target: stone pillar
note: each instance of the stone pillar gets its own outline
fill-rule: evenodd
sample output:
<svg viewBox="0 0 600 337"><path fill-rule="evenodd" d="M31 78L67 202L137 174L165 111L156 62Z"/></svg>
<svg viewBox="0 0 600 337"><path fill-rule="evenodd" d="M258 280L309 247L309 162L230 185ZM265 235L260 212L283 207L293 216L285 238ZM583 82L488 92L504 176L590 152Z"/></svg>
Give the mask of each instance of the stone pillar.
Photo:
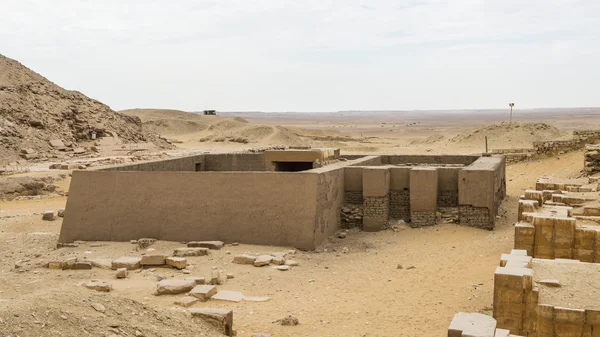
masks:
<svg viewBox="0 0 600 337"><path fill-rule="evenodd" d="M410 170L410 200L411 222L411 227L417 227L435 225L436 221L437 202L438 190L438 172L436 168L432 167L417 167Z"/></svg>
<svg viewBox="0 0 600 337"><path fill-rule="evenodd" d="M389 197L390 175L389 168L385 167L364 167L363 172L363 231L378 231L384 228L387 223L389 216Z"/></svg>

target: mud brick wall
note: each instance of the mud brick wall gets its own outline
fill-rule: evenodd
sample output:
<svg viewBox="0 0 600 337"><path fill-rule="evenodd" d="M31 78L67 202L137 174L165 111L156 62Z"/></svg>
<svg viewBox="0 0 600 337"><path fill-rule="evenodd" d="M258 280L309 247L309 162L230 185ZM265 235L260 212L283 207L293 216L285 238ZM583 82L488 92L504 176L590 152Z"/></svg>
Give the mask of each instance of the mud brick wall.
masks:
<svg viewBox="0 0 600 337"><path fill-rule="evenodd" d="M458 192L457 190L455 191L438 191L437 202L438 207L448 207L457 206L458 204Z"/></svg>
<svg viewBox="0 0 600 337"><path fill-rule="evenodd" d="M585 173L589 175L592 175L600 171L600 145L587 145L584 158Z"/></svg>
<svg viewBox="0 0 600 337"><path fill-rule="evenodd" d="M422 212L414 211L416 212L411 212L411 221L410 226L414 228L426 226L431 226L436 224L436 212L424 211L420 211Z"/></svg>
<svg viewBox="0 0 600 337"><path fill-rule="evenodd" d="M494 227L494 218L490 216L489 209L484 207L459 206L459 215L460 223L467 226L485 229L492 230Z"/></svg>
<svg viewBox="0 0 600 337"><path fill-rule="evenodd" d="M389 214L389 195L384 197L365 197L363 204L363 215L368 218L387 221Z"/></svg>
<svg viewBox="0 0 600 337"><path fill-rule="evenodd" d="M363 192L361 191L345 191L344 196L344 204L357 205L362 205L363 203Z"/></svg>
<svg viewBox="0 0 600 337"><path fill-rule="evenodd" d="M390 202L389 209L390 219L404 220L406 222L410 222L411 219L410 214L410 192L407 188L406 190L395 191L395 190L390 191L389 196Z"/></svg>

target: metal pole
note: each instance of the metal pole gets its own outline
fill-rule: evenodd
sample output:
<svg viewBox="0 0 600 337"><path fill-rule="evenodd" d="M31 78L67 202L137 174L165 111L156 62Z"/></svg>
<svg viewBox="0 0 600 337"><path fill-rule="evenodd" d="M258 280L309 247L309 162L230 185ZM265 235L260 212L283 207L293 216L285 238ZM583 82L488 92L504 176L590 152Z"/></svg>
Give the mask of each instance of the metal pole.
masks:
<svg viewBox="0 0 600 337"><path fill-rule="evenodd" d="M512 112L513 108L511 104L510 109L510 123L512 123Z"/></svg>
<svg viewBox="0 0 600 337"><path fill-rule="evenodd" d="M488 153L488 138L489 137L485 136L485 143L486 153Z"/></svg>

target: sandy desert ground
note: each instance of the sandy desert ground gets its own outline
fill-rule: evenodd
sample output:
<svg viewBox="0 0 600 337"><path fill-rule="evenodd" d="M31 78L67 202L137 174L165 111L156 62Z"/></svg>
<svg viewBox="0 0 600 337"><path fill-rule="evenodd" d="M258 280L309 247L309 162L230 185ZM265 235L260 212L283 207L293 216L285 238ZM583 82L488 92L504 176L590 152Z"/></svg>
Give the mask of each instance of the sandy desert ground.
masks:
<svg viewBox="0 0 600 337"><path fill-rule="evenodd" d="M269 296L268 302L206 302L202 306L233 308L236 334L244 337L260 331L275 336L444 336L452 316L459 311L491 313L494 270L501 254L512 248L518 196L541 176L576 177L583 168L583 152L572 152L557 157L514 164L507 167L507 195L494 231L486 231L449 224L419 229L402 227L371 234L352 229L345 239L332 238L316 251L298 251L290 256L301 265L287 272L232 263L232 257L239 253L253 253L287 251L294 248L244 245L228 246L205 257L189 258L191 274L185 275L174 269L148 269L131 273L128 279L116 280L113 271L101 269L60 271L43 268L42 264L53 258L74 256L90 259L110 259L125 255L138 256L144 254L129 243L86 242L72 248L55 248L62 221L41 221L43 210L64 208L66 197L56 193L22 200L3 200L0 205L0 241L7 243L0 248L0 335L34 336L43 327L54 336L69 336L78 331L83 335L103 336L114 335L130 336L219 335L202 321L190 322L173 303L179 296L152 296L158 274L169 277L208 276L215 268L236 275L219 289L242 291L246 296ZM147 109L124 112L142 117L145 126L171 140L179 149L166 151L170 156L197 151L220 152L275 145L339 146L345 153L475 153L484 150L483 137L487 135L494 147L530 147L532 141L568 137L571 129L600 127L597 110L538 112L518 117L519 124L501 124L494 113L457 112L445 114L393 113L278 114L228 113L221 116L198 116L179 112ZM110 280L115 290L106 294L91 292L80 285L91 279ZM291 327L272 323L288 314L296 316L301 324ZM157 252L170 252L181 243L159 242L150 247ZM68 192L69 180L68 176L55 182L59 192ZM102 313L94 310L90 304L102 302L107 310ZM31 171L16 175L45 174Z"/></svg>

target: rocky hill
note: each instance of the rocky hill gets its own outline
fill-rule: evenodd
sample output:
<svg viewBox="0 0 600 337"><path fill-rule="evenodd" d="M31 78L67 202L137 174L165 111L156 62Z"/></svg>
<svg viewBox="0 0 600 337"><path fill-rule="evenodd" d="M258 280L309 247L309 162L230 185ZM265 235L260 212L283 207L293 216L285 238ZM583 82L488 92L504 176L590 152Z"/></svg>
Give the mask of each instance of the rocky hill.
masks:
<svg viewBox="0 0 600 337"><path fill-rule="evenodd" d="M141 122L138 117L121 114L114 111L109 107L76 91L65 90L42 76L29 69L17 61L0 55L0 165L18 159L23 149L29 149L29 159L36 160L59 158L79 147L78 143L88 141L93 131L98 137L111 136L117 137L124 142L151 142L160 147L169 147L168 143L153 133L142 132ZM61 140L64 146L51 145L50 140Z"/></svg>

